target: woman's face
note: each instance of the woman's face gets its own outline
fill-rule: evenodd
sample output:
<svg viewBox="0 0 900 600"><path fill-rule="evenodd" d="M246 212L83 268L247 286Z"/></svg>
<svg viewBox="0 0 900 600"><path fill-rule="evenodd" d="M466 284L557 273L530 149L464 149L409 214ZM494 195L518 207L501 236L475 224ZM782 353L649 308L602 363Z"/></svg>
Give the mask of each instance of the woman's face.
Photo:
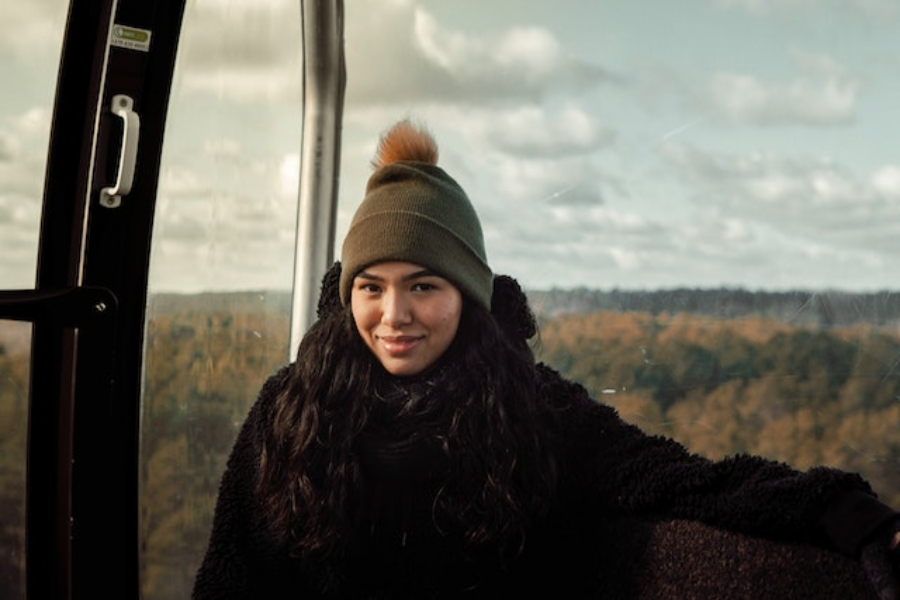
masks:
<svg viewBox="0 0 900 600"><path fill-rule="evenodd" d="M436 362L452 343L459 326L463 303L462 296L458 289L446 279L419 265L407 262L384 262L368 266L354 278L351 294L351 308L356 326L364 342L389 373L400 376L417 375Z"/></svg>

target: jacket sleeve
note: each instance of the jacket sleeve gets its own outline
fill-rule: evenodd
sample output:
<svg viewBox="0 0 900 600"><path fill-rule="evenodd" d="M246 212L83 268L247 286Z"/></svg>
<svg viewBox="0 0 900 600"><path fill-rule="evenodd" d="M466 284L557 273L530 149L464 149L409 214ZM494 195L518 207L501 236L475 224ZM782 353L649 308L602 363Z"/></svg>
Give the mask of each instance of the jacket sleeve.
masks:
<svg viewBox="0 0 900 600"><path fill-rule="evenodd" d="M583 386L566 380L546 366L539 366L539 379L542 383L542 395L549 400L557 412L566 463L577 467L571 475L574 484L593 507L631 514L694 520L733 531L770 538L815 543L849 554L857 553L863 542L897 514L893 510L876 500L869 485L858 475L820 466L803 473L782 463L743 454L716 462L694 454L672 439L647 435L638 428L621 420L615 410L590 398Z"/></svg>
<svg viewBox="0 0 900 600"><path fill-rule="evenodd" d="M259 597L257 567L267 549L260 546L260 530L264 525L254 500L254 491L258 474L263 422L269 406L283 377L283 371L267 382L244 423L233 447L219 489L209 543L194 583L192 598L196 600L215 599L247 599Z"/></svg>

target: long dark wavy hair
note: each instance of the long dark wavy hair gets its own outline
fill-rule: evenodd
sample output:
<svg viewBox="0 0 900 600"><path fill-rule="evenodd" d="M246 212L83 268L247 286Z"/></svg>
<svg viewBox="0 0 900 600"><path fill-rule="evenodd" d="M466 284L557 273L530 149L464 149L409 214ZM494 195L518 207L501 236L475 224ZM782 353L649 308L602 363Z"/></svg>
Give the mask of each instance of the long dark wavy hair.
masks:
<svg viewBox="0 0 900 600"><path fill-rule="evenodd" d="M556 465L548 450L549 418L536 399L534 357L522 333L474 302L465 299L456 339L448 350L440 394L419 417L426 423L442 423L442 445L449 467L432 509L435 521L452 526L469 545L495 544L505 553L521 552L529 523L548 509L556 491ZM286 385L278 395L264 435L257 495L272 529L296 556L328 556L340 553L352 530L354 493L360 489L360 470L354 442L366 426L371 413L373 386L385 372L358 335L349 305L319 319L302 341ZM534 319L524 304L527 318Z"/></svg>

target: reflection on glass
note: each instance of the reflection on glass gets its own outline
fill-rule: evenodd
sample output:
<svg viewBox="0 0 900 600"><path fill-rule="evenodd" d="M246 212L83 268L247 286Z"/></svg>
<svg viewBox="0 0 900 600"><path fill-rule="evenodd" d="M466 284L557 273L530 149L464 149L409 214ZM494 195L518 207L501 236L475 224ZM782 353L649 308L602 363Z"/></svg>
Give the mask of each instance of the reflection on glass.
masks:
<svg viewBox="0 0 900 600"><path fill-rule="evenodd" d="M26 583L25 558L26 462L31 334L30 324L0 320L0 597L12 600L25 597Z"/></svg>
<svg viewBox="0 0 900 600"><path fill-rule="evenodd" d="M209 533L216 492L232 442L266 374L287 361L301 126L300 96L301 64L300 14L298 2L254 3L228 1L188 3L178 54L174 86L166 130L152 252L146 339L142 424L140 521L142 598L157 600L188 597Z"/></svg>

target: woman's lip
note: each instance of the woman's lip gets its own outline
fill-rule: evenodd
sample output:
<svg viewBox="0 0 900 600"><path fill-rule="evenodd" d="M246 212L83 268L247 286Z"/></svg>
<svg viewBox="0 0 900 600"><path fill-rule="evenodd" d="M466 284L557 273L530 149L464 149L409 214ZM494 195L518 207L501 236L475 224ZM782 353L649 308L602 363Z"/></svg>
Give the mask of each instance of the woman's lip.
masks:
<svg viewBox="0 0 900 600"><path fill-rule="evenodd" d="M424 338L421 336L377 336L383 348L390 354L395 355L405 354L414 348Z"/></svg>

